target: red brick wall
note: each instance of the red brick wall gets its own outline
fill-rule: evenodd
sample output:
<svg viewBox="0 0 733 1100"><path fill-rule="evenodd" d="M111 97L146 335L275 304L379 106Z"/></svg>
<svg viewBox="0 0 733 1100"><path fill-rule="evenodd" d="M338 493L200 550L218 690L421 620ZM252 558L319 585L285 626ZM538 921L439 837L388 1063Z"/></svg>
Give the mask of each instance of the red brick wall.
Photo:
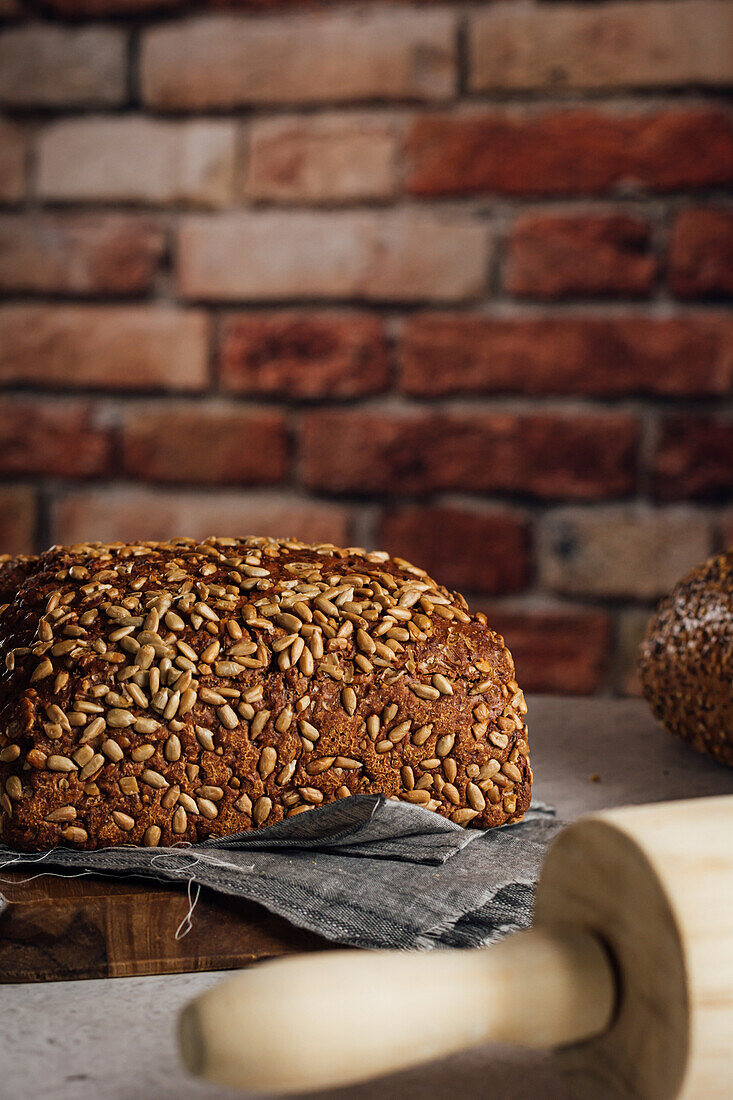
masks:
<svg viewBox="0 0 733 1100"><path fill-rule="evenodd" d="M613 3L531 2L295 3L284 0L0 0L0 386L0 542L7 551L64 540L256 531L383 546L419 562L470 594L509 638L526 688L578 692L633 691L632 653L650 605L680 574L730 537L733 434L729 402L733 366L733 117L724 92L733 82L733 4L728 0L619 0Z"/></svg>

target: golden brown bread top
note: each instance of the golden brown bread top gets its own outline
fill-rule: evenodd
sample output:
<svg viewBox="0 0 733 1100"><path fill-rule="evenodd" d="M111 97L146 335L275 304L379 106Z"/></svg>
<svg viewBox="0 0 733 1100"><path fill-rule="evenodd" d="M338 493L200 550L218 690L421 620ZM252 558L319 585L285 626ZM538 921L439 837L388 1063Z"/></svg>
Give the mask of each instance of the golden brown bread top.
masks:
<svg viewBox="0 0 733 1100"><path fill-rule="evenodd" d="M0 680L0 775L6 840L21 847L57 844L171 843L268 823L330 797L375 790L440 809L463 823L490 825L520 818L528 806L531 777L522 715L525 709L509 652L481 614L470 614L463 597L442 587L419 568L383 553L261 538L54 547L36 559L1 563L6 589L19 585L0 612L0 633L5 661Z"/></svg>

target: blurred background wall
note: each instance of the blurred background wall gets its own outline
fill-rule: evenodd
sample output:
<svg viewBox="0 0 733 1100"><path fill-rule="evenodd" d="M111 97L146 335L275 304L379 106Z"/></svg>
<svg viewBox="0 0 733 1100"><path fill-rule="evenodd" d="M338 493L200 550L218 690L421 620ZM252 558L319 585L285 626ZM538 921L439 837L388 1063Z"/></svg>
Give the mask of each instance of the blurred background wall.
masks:
<svg viewBox="0 0 733 1100"><path fill-rule="evenodd" d="M733 127L725 90L733 81L733 4L726 0L621 0L615 3L504 2L326 3L152 0L0 0L0 289L0 550L17 551L61 541L252 532L383 547L426 566L444 583L461 587L506 635L527 689L594 693L634 691L633 652L651 604L688 568L733 537L733 435L729 399L733 374Z"/></svg>

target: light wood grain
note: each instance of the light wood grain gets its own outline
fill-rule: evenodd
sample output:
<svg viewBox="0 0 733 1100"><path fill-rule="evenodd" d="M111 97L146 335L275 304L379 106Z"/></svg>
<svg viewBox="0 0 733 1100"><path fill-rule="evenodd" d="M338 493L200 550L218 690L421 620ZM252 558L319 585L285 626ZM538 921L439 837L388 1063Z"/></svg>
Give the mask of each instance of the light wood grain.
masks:
<svg viewBox="0 0 733 1100"><path fill-rule="evenodd" d="M733 1061L729 1055L733 1025L733 796L606 811L567 828L549 852L538 889L534 930L479 952L438 951L432 954L342 953L272 963L229 980L191 1003L182 1013L179 1040L188 1069L221 1084L274 1092L341 1086L449 1054L489 1040L558 1048L573 1092L580 1099L616 1091L641 1100L672 1100L677 1097L723 1100L733 1095Z"/></svg>

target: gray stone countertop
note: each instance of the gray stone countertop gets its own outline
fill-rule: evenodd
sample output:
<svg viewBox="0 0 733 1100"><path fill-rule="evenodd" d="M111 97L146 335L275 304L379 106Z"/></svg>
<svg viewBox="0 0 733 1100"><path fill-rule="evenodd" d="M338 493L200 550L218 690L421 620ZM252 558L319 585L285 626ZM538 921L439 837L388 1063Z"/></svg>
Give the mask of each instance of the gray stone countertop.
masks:
<svg viewBox="0 0 733 1100"><path fill-rule="evenodd" d="M173 1034L178 1010L191 998L228 975L223 972L152 977L0 986L3 1022L0 1028L0 1100L223 1100L245 1095L188 1078L177 1058ZM658 728L643 702L545 697L530 699L529 719L536 798L553 804L564 819L612 806L733 792L733 772L701 757ZM500 1097L504 1100L541 1097L545 1100L566 1100L567 1092L551 1057L488 1047L386 1079L318 1096L320 1100L402 1100Z"/></svg>

